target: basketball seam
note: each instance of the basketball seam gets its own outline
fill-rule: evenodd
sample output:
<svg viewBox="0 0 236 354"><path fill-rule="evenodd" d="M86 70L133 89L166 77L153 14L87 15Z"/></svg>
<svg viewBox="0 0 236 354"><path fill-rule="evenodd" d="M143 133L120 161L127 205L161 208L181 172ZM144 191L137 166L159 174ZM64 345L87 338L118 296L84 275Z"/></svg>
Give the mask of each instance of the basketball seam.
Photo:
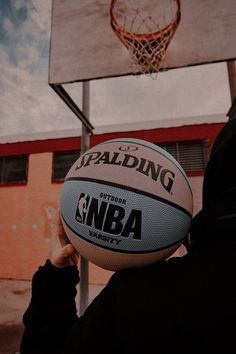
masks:
<svg viewBox="0 0 236 354"><path fill-rule="evenodd" d="M69 181L86 181L95 183L100 184L107 185L121 189L127 190L135 193L143 195L152 199L154 199L159 201L165 204L167 204L181 211L187 215L191 218L193 218L192 217L191 213L184 208L172 202L158 196L156 196L148 192L143 191L135 188L126 186L116 183L113 182L100 180L88 177L70 177L66 179L64 183L68 182Z"/></svg>
<svg viewBox="0 0 236 354"><path fill-rule="evenodd" d="M139 250L134 251L130 251L119 249L110 248L105 246L106 245L99 244L85 237L80 234L75 230L68 224L63 216L62 214L61 216L64 222L71 231L85 241L94 245L113 252L129 254L140 254L155 253L155 252L167 249L181 242L186 238L184 237L166 246L161 247L153 250L143 250L139 251Z"/></svg>

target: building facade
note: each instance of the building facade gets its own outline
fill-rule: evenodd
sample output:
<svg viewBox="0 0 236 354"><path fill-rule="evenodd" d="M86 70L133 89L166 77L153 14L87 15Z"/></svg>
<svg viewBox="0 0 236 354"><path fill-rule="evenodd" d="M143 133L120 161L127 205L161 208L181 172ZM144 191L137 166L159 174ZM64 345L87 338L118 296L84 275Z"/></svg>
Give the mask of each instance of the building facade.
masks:
<svg viewBox="0 0 236 354"><path fill-rule="evenodd" d="M71 165L80 156L81 137L79 132L65 132L19 137L3 137L0 141L0 170L1 174L0 189L0 199L1 203L0 220L0 278L29 280L39 265L43 264L57 246L58 216L60 193L64 178ZM94 134L90 136L90 147L104 141L115 138L126 137L143 139L159 145L171 153L180 163L188 176L192 187L194 200L194 215L201 209L201 191L204 171L213 141L227 119L224 115L205 120L205 117L196 119L148 122L101 128L96 130ZM105 284L112 273L89 263L89 284ZM180 248L177 253L181 254L184 250Z"/></svg>

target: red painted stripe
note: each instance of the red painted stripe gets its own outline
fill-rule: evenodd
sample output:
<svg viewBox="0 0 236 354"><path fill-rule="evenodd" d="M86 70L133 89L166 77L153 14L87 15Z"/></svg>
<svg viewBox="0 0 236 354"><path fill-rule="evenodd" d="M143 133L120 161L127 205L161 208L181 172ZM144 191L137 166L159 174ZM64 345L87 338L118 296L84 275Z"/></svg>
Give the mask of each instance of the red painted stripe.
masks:
<svg viewBox="0 0 236 354"><path fill-rule="evenodd" d="M164 143L199 140L208 140L213 141L218 133L223 127L225 123L215 123L211 124L203 124L169 128L159 128L147 130L107 133L96 135L92 135L90 138L90 145L91 147L106 140L125 137L143 139L155 143ZM6 156L37 153L62 151L79 150L81 145L81 137L71 137L67 138L50 139L33 141L9 143L0 144L0 156Z"/></svg>

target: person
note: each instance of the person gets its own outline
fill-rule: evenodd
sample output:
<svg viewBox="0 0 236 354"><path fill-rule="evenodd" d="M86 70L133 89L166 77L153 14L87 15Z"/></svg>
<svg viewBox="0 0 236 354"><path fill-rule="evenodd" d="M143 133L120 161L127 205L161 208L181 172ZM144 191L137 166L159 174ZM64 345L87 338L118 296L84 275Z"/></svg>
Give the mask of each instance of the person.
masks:
<svg viewBox="0 0 236 354"><path fill-rule="evenodd" d="M77 266L79 256L71 244L64 245L57 255L40 267L33 277L32 284L32 298L23 318L25 328L21 343L21 354L92 354L96 353L123 354L155 353L166 354L178 352L192 354L226 354L235 353L236 289L236 174L234 166L236 159L236 118L227 122L214 142L204 176L203 189L203 206L201 211L193 218L190 231L190 243L186 241L187 253L181 257L173 257L144 267L125 269L113 273L105 287L95 298L81 316L77 315L75 302L76 286L79 281L79 272Z"/></svg>

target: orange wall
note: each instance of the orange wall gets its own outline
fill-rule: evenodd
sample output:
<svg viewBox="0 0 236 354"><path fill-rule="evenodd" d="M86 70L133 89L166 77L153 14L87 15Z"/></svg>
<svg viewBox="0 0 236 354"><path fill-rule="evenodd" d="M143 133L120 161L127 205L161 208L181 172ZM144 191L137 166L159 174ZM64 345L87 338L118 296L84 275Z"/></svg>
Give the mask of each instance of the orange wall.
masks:
<svg viewBox="0 0 236 354"><path fill-rule="evenodd" d="M29 167L28 184L20 186L8 186L0 189L1 210L0 223L0 278L13 279L21 279L25 280L30 279L39 265L43 264L57 246L57 221L60 191L62 184L55 184L51 183L52 153L30 154ZM101 269L93 265L89 265L92 269L89 273L91 283L104 284L112 273Z"/></svg>
<svg viewBox="0 0 236 354"><path fill-rule="evenodd" d="M17 186L8 186L4 188L0 188L1 212L0 250L1 254L0 263L0 276L4 278L29 279L32 274L32 270L36 268L45 258L48 254L50 247L50 219L47 210L48 205L55 208L56 204L55 202L58 191L58 186L49 189L48 181L50 181L49 172L52 170L50 166L52 157L52 153L39 154L31 155L29 161L29 179L27 185Z"/></svg>

